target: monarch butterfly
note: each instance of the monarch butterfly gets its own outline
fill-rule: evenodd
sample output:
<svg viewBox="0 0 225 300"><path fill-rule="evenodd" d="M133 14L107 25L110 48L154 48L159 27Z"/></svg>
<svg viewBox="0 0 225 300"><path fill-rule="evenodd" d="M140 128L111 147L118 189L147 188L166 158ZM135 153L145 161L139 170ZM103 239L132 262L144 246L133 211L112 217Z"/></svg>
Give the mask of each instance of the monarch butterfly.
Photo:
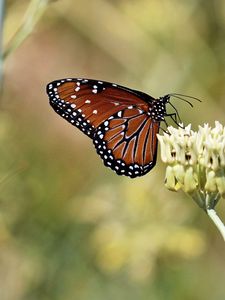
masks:
<svg viewBox="0 0 225 300"><path fill-rule="evenodd" d="M57 113L92 139L97 152L103 160L105 166L109 167L119 175L124 175L133 178L144 175L152 169L156 165L157 147L157 134L159 131L161 121L165 121L165 116L170 116L177 125L177 117L180 121L179 115L176 109L170 102L170 97L173 96L179 98L185 95L177 94L168 94L162 97L156 99L145 93L112 83L97 80L78 78L65 78L67 79L55 80L47 85L47 92L51 106ZM166 106L169 102L175 110L175 113L167 115ZM187 102L192 106L190 102L182 98L183 100ZM186 96L195 99L194 97Z"/></svg>

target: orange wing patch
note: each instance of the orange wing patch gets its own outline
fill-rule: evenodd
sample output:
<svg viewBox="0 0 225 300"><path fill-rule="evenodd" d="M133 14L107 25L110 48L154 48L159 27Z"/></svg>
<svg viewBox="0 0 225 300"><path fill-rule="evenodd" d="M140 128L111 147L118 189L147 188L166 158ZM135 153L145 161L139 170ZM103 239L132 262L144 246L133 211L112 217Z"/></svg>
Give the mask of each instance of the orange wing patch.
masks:
<svg viewBox="0 0 225 300"><path fill-rule="evenodd" d="M102 157L104 164L114 170L118 175L126 175L132 177L142 176L152 169L156 162L157 144L157 138L156 134L159 130L159 122L153 122L147 114L141 110L134 108L132 109L126 109L121 112L119 117L117 113L111 117L97 128L97 132L93 140L98 154Z"/></svg>

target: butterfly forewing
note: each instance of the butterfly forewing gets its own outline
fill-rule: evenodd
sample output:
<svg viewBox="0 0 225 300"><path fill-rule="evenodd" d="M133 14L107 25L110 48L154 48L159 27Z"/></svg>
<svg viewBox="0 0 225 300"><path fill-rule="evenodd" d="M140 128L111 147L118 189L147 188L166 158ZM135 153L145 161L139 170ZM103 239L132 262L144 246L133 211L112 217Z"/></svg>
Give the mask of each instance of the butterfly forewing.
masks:
<svg viewBox="0 0 225 300"><path fill-rule="evenodd" d="M114 114L129 106L137 106L146 111L148 110L148 104L137 95L138 91L134 91L117 85L106 82L86 79L61 79L63 80L54 81L47 85L47 91L51 105L56 112L71 123L77 127L90 137L92 137L95 129L105 120ZM152 98L142 92L141 95Z"/></svg>

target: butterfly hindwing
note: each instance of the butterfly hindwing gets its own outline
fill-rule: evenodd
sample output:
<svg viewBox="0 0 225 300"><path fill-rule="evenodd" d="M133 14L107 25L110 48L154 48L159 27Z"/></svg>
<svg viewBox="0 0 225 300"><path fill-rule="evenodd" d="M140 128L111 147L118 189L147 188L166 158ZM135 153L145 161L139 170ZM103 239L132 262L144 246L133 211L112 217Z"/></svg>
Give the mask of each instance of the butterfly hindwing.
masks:
<svg viewBox="0 0 225 300"><path fill-rule="evenodd" d="M93 139L94 144L97 152L100 155L104 162L105 166L109 167L120 175L125 175L133 178L138 176L142 176L151 170L154 166L156 161L157 145L157 139L156 135L159 129L159 124L153 122L143 110L135 108L127 108L115 114L105 121L98 127Z"/></svg>

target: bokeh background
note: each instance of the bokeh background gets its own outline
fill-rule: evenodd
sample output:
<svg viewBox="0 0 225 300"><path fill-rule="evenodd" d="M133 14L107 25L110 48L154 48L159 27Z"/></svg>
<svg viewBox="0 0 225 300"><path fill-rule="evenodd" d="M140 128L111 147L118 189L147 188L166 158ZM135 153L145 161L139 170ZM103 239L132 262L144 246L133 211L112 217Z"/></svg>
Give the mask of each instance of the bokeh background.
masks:
<svg viewBox="0 0 225 300"><path fill-rule="evenodd" d="M200 105L197 101L193 109L179 100L173 102L178 109L185 124L192 123L193 129L207 121L213 126L216 119L224 124L225 110L225 5L224 0L75 0L59 0L48 3L40 20L22 44L8 55L4 62L4 78L0 106L0 254L0 300L62 300L138 299L169 300L210 299L225 300L225 247L221 237L206 215L185 194L169 192L164 186L165 166L158 160L157 166L146 176L133 180L119 176L104 166L95 152L91 141L78 130L54 113L49 105L45 89L46 84L52 80L67 77L83 77L100 79L117 83L146 92L155 97L172 92L188 94L204 100ZM30 1L12 0L6 2L4 29L4 49L8 47L21 24ZM224 221L225 205L222 199L216 209Z"/></svg>

